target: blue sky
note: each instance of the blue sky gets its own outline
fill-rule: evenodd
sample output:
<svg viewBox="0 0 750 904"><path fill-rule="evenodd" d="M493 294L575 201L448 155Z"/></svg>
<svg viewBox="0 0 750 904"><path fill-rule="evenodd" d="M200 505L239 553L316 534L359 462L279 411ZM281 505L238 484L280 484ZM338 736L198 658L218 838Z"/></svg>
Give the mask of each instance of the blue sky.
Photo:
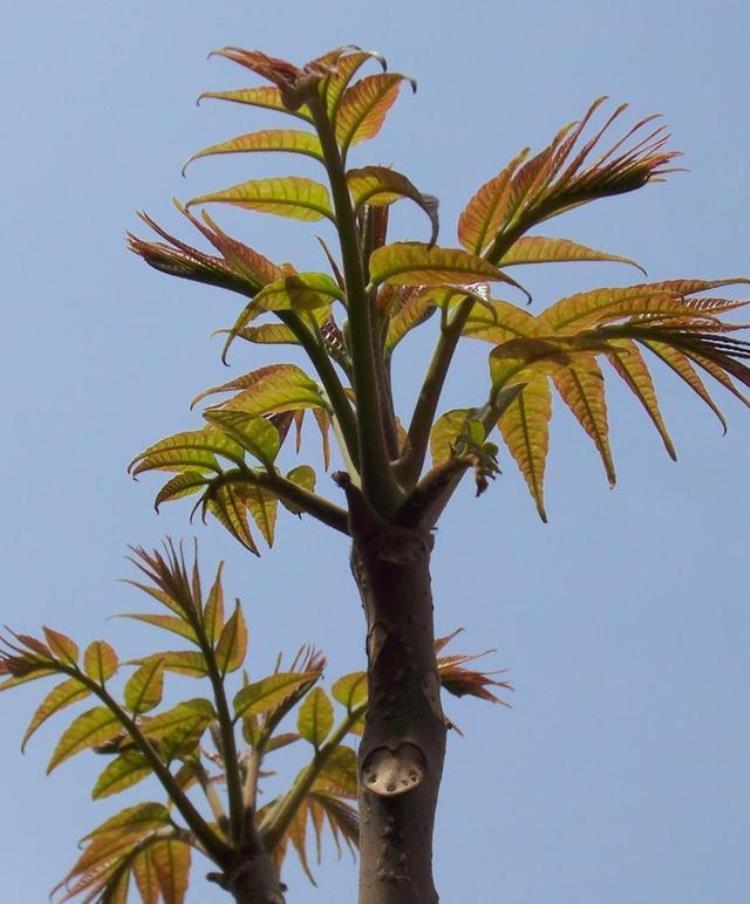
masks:
<svg viewBox="0 0 750 904"><path fill-rule="evenodd" d="M357 152L357 162L393 163L424 190L441 196L442 244L455 244L455 218L472 192L525 144L538 147L600 94L631 102L634 116L663 112L690 171L661 185L576 212L547 230L638 259L653 278L748 275L750 177L746 55L750 15L738 2L452 2L332 2L97 3L27 0L5 16L0 58L4 89L4 247L0 263L6 310L1 370L6 391L1 621L30 632L46 622L84 641L105 635L127 655L153 642L145 631L106 617L136 607L132 591L114 579L126 575L125 544L155 545L163 535L199 536L205 568L226 557L228 585L248 606L253 670L271 670L276 653L310 640L328 652L331 677L362 665L362 623L343 538L286 518L275 548L258 561L243 554L218 527L188 526L183 504L152 513L153 482L132 483L123 472L128 459L154 439L198 424L187 403L198 390L227 378L210 330L227 325L237 308L230 295L156 275L124 250L123 234L141 207L170 227L178 223L169 201L266 173L303 172L292 158L199 162L181 179L178 166L195 149L270 122L262 114L193 103L200 91L247 83L236 67L205 55L222 44L255 47L299 61L351 41L378 50L421 85L415 98L404 95L381 138ZM446 706L466 737L452 737L438 824L436 871L443 900L509 904L740 904L750 896L748 729L747 455L750 419L739 403L716 394L731 422L728 437L687 391L661 373L658 385L680 459L673 465L627 391L610 383L611 421L619 484L609 492L592 447L557 405L546 490L551 523L541 525L520 477L505 455L502 475L480 501L464 486L437 534L434 584L439 632L465 626L464 648L498 647L493 662L509 669L516 689L511 710L451 699ZM90 804L88 791L99 763L84 755L43 777L55 728L41 730L22 760L16 747L40 687L4 695L0 775L5 814L0 827L3 898L21 904L41 903L75 856L75 841L119 803ZM312 229L237 211L221 218L246 240L276 259L321 266ZM572 290L638 280L621 266L579 265L521 273L539 309ZM354 899L355 867L328 857L315 890L291 866L289 902L347 904ZM445 407L474 403L486 378L485 348L469 345L446 395ZM402 352L398 365L405 410L422 371L427 335ZM195 871L189 902L224 900ZM233 360L235 374L269 360L243 352ZM421 237L422 221L400 213L404 234Z"/></svg>

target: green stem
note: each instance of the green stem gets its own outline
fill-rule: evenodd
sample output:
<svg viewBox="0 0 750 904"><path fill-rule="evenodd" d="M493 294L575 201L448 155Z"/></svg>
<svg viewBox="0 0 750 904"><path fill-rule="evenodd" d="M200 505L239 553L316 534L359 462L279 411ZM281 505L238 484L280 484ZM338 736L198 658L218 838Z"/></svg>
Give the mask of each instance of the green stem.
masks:
<svg viewBox="0 0 750 904"><path fill-rule="evenodd" d="M357 405L359 456L364 491L373 506L384 514L390 514L397 508L402 498L402 494L391 469L381 415L380 381L374 352L371 301L367 293L357 227L347 184L344 166L331 124L322 102L310 101L310 106L317 132L320 139L332 194L347 292L354 383Z"/></svg>
<svg viewBox="0 0 750 904"><path fill-rule="evenodd" d="M340 745L351 728L366 710L367 700L352 708L348 715L320 747L310 763L301 771L292 787L271 811L260 826L260 833L266 850L271 854L294 818L302 802L330 757Z"/></svg>
<svg viewBox="0 0 750 904"><path fill-rule="evenodd" d="M345 441L347 453L356 468L359 464L356 420L353 409L329 357L296 313L278 311L278 317L293 333L305 350L324 387Z"/></svg>

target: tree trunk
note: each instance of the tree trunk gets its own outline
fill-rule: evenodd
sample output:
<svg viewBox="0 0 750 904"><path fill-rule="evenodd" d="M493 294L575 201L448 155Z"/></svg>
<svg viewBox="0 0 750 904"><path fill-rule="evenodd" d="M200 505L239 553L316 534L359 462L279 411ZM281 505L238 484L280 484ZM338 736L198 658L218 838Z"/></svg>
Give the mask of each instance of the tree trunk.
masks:
<svg viewBox="0 0 750 904"><path fill-rule="evenodd" d="M434 643L433 611L429 566L433 537L427 532L381 524L373 531L359 531L353 518L352 568L366 614L369 699L365 729L359 752L359 803L361 822L360 904L436 904L438 897L432 877L432 845L434 818L445 753L446 721L442 712Z"/></svg>
<svg viewBox="0 0 750 904"><path fill-rule="evenodd" d="M282 885L279 880L276 867L270 856L263 851L238 853L232 863L227 866L222 873L213 873L208 876L209 880L217 883L232 896L237 904L285 904Z"/></svg>

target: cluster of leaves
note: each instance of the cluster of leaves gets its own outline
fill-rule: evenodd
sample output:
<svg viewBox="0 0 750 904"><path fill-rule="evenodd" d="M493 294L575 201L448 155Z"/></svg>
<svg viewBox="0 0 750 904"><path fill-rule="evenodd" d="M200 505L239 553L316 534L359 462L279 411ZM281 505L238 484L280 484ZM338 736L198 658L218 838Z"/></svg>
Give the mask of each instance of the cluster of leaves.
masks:
<svg viewBox="0 0 750 904"><path fill-rule="evenodd" d="M78 753L92 750L110 760L94 782L92 798L103 799L129 789L149 776L157 778L166 794L166 803L149 801L123 809L84 837L82 854L58 888L64 902L78 896L85 902L125 904L132 883L144 904L180 904L185 899L193 847L223 867L230 853L248 844L248 832L255 832L280 867L290 846L296 851L308 876L313 879L308 860L308 828L311 824L319 857L324 825L328 825L339 853L342 841L354 850L358 839L356 754L345 738L361 733L367 704L366 673L353 672L332 683L330 697L320 685L326 659L314 649L302 649L286 670L278 660L272 674L252 682L244 671L230 703L226 679L245 667L249 636L239 601L226 613L221 566L205 595L196 560L189 569L180 550L168 543L162 551L136 550L134 561L147 580L131 582L166 610L125 615L187 641L187 648L163 650L123 664L109 643L94 640L81 656L77 644L64 634L45 627L43 639L10 632L0 659L1 691L44 677L62 677L38 706L22 738L22 748L48 719L74 704L94 697L97 705L78 714L60 736L49 761L48 773ZM258 808L257 800L269 755L303 740L312 748L312 756L285 792ZM476 656L440 656L440 674L447 691L499 702L490 688L509 686L464 666ZM167 672L208 681L211 692L161 709ZM118 693L111 687L127 668L129 672ZM191 800L192 789L202 792L202 810ZM296 712L296 731L284 726ZM440 640L439 651L453 637Z"/></svg>
<svg viewBox="0 0 750 904"><path fill-rule="evenodd" d="M746 280L675 280L584 292L562 299L537 316L508 301L491 297L491 285L521 288L505 271L512 266L553 262L610 261L639 266L631 260L565 239L527 233L531 228L578 205L639 188L670 173L676 152L667 149L664 127L644 118L602 151L602 139L627 107L621 106L587 136L604 98L597 100L580 120L567 125L534 157L525 149L472 196L457 222L460 248L438 247L437 201L392 167L346 167L351 148L376 136L407 77L389 71L379 55L347 46L298 67L255 51L226 48L218 52L271 84L202 95L294 117L302 127L251 132L201 150L190 159L270 150L308 156L323 165L328 184L297 176L252 180L194 198L178 209L215 249L211 254L186 244L143 215L163 241L130 237L131 248L160 271L226 288L248 299L228 332L224 355L235 340L301 346L315 371L314 377L292 363L266 366L200 394L229 393L228 399L204 410L207 427L161 440L136 457L131 471L166 470L176 474L159 492L156 504L200 492L199 508L217 517L243 545L257 553L248 515L271 544L279 499L294 513L307 513L346 533L347 513L315 492L315 472L304 464L282 476L275 462L292 423L299 429L306 410L311 408L323 435L326 468L331 426L349 476L377 510L387 513L440 510L445 501L425 499L456 484L424 469L429 449L434 472L457 475L474 466L479 493L497 471L497 446L487 439L496 426L529 485L541 517L545 519L543 484L553 386L598 448L610 483L614 483L603 376L597 359L605 358L636 395L674 456L641 347L669 366L721 418L695 366L747 403L734 381L750 386L749 345L729 335L740 327L721 318L742 303L696 294ZM208 204L226 204L311 222L327 220L334 225L340 247L340 260L323 244L331 272L298 272L289 264L278 266L249 246L226 234L204 210L199 218L190 209ZM390 359L402 339L438 312L441 332L407 429L399 421L391 392ZM490 341L490 386L472 405L437 416L440 394L456 345L464 337ZM416 202L430 220L430 240L387 243L388 207L402 198ZM362 67L374 59L383 71L356 79Z"/></svg>

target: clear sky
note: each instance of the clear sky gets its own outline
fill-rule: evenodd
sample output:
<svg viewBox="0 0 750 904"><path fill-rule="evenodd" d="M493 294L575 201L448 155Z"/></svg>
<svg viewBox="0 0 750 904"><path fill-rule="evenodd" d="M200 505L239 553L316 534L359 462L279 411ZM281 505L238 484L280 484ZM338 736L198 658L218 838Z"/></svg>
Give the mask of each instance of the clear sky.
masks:
<svg viewBox="0 0 750 904"><path fill-rule="evenodd" d="M194 149L271 122L260 113L192 103L200 91L250 83L235 66L205 55L225 43L253 47L301 61L345 42L376 48L421 84L416 98L404 95L382 138L358 151L356 161L394 164L442 202L442 244L455 244L455 218L471 193L525 144L539 146L601 93L632 102L634 116L664 112L690 172L631 196L610 200L549 225L548 231L638 259L653 277L750 275L750 183L747 62L750 16L742 0L669 0L430 3L425 0L188 3L25 0L6 9L0 43L3 92L3 245L0 263L5 309L1 377L6 399L3 421L2 621L31 632L44 622L86 641L105 635L128 655L154 641L145 631L106 617L135 607L133 592L114 579L129 573L122 557L127 543L156 544L164 534L199 538L206 569L225 556L229 591L241 595L249 612L254 671L270 670L276 653L310 640L328 651L331 677L362 664L362 622L343 537L284 518L276 547L259 562L243 553L219 527L188 526L185 504L152 513L153 481L130 482L124 464L151 440L199 424L187 403L198 390L227 378L209 331L229 324L238 303L231 295L161 277L124 250L123 234L142 207L169 226L178 226L170 201L266 173L305 172L290 158L199 162L182 180L178 166ZM465 626L464 648L498 647L493 663L510 669L515 691L512 710L450 699L446 706L466 737L452 737L438 824L436 870L443 901L481 904L740 904L750 900L748 726L748 411L716 391L731 424L728 437L689 392L661 373L663 408L681 459L673 465L628 392L611 383L611 416L619 485L609 492L591 444L557 405L548 473L549 526L540 523L520 477L505 454L502 475L478 502L466 485L437 533L434 582L439 632ZM41 687L2 697L0 897L14 904L40 904L74 858L77 838L141 791L92 806L88 791L99 764L86 754L43 777L55 728L41 730L23 760L16 747ZM272 257L320 267L314 230L250 214L226 214L221 220ZM535 294L534 310L575 289L638 280L623 267L592 265L520 273ZM315 891L292 865L287 874L290 902L352 904L356 870L346 858L326 860ZM446 408L478 401L466 388L485 379L485 347L471 344L446 397ZM399 370L407 401L423 368L420 341L401 352ZM196 872L188 901L204 904L225 899ZM235 374L268 360L244 350L233 361ZM402 213L404 231L420 237L423 223Z"/></svg>

